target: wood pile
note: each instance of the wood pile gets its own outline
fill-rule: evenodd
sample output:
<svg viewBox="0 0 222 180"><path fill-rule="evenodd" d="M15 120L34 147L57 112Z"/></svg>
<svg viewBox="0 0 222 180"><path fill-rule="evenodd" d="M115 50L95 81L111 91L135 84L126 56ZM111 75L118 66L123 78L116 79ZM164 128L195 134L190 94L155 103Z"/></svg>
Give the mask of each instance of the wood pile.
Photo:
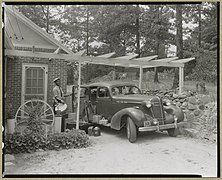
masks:
<svg viewBox="0 0 222 180"><path fill-rule="evenodd" d="M200 94L191 91L187 91L180 95L178 95L175 91L171 90L161 91L157 90L155 91L148 91L142 92L149 95L156 95L163 98L163 99L167 99L171 100L173 104L177 105L179 107L184 111L185 115L185 121L187 121L187 127L182 129L181 132L183 134L191 137L209 140L209 141L216 142L217 138L217 103L212 95Z"/></svg>

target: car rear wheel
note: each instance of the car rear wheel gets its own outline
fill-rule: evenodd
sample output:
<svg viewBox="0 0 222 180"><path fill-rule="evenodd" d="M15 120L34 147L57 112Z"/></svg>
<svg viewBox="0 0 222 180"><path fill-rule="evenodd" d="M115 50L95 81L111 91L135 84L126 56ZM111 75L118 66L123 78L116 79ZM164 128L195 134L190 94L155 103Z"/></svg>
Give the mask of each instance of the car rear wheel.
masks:
<svg viewBox="0 0 222 180"><path fill-rule="evenodd" d="M168 129L167 131L169 136L174 137L176 137L178 134L178 129L176 128L174 129Z"/></svg>
<svg viewBox="0 0 222 180"><path fill-rule="evenodd" d="M129 116L127 119L126 129L127 133L127 137L130 142L132 143L136 141L137 137L137 131L136 126L133 121Z"/></svg>

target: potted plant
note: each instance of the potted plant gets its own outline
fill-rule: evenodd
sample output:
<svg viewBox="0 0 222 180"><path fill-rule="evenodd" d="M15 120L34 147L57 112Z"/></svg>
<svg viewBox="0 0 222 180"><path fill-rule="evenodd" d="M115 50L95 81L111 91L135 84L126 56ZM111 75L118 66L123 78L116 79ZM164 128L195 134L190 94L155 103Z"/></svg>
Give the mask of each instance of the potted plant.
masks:
<svg viewBox="0 0 222 180"><path fill-rule="evenodd" d="M7 129L7 133L12 134L14 133L15 129L15 121L13 109L11 102L8 106L7 111L7 121L6 125Z"/></svg>

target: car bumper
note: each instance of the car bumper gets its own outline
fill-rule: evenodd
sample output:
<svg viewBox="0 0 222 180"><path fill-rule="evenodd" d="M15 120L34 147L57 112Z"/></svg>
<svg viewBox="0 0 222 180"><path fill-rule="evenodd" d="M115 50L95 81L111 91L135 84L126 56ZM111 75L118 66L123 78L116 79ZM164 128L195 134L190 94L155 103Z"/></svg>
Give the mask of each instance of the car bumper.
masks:
<svg viewBox="0 0 222 180"><path fill-rule="evenodd" d="M186 122L179 122L181 123L176 123L161 125L154 126L144 127L139 127L138 130L139 132L154 131L160 131L170 129L176 128L181 126L185 126L186 124Z"/></svg>

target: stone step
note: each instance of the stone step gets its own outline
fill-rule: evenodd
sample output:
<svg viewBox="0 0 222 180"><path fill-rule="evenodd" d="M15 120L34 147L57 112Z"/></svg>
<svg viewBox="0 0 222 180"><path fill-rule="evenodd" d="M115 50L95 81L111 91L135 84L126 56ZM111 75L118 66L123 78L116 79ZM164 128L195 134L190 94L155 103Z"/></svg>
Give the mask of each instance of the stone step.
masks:
<svg viewBox="0 0 222 180"><path fill-rule="evenodd" d="M196 129L197 130L201 130L202 126L199 122L191 122L190 124L190 128Z"/></svg>
<svg viewBox="0 0 222 180"><path fill-rule="evenodd" d="M15 163L9 162L5 162L5 166L15 166Z"/></svg>
<svg viewBox="0 0 222 180"><path fill-rule="evenodd" d="M5 162L14 162L15 160L15 159L14 155L6 154L5 155Z"/></svg>
<svg viewBox="0 0 222 180"><path fill-rule="evenodd" d="M191 128L181 128L181 134L182 134L189 137L198 138L200 136L200 132L198 130Z"/></svg>

